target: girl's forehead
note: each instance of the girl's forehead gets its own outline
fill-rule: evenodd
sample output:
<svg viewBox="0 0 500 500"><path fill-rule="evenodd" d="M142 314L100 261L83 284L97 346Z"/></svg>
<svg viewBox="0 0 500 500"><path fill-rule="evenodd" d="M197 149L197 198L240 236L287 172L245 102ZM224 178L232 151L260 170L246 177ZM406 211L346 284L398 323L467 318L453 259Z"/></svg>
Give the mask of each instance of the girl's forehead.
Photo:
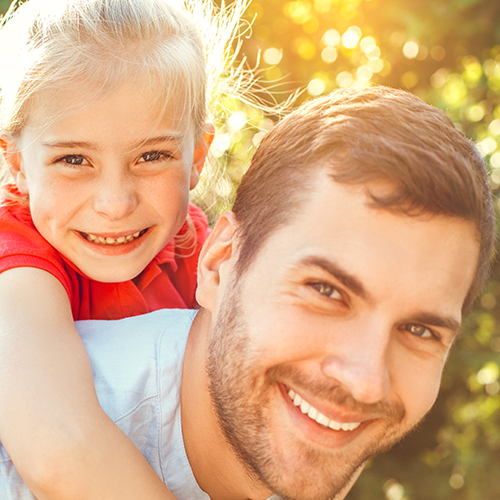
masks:
<svg viewBox="0 0 500 500"><path fill-rule="evenodd" d="M188 130L192 128L192 109L185 91L180 88L171 89L164 85L156 84L145 78L134 77L117 84L105 84L85 79L72 80L57 88L47 88L37 93L32 99L27 113L26 126L43 128L70 117L94 115L96 120L103 118L110 114L140 122L147 122L153 125L162 122L166 116L172 125L179 129Z"/></svg>

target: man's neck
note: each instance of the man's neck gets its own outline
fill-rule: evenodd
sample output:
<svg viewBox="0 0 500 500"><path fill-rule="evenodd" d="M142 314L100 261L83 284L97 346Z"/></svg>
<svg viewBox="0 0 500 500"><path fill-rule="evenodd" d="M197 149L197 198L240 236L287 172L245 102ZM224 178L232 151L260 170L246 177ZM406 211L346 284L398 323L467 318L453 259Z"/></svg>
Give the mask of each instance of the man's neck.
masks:
<svg viewBox="0 0 500 500"><path fill-rule="evenodd" d="M187 343L183 367L181 390L181 416L184 442L187 455L196 480L201 489L207 493L212 500L264 500L273 494L249 474L225 439L219 424L210 398L206 368L207 339L211 323L211 317L208 311L201 310L197 315L191 329Z"/></svg>

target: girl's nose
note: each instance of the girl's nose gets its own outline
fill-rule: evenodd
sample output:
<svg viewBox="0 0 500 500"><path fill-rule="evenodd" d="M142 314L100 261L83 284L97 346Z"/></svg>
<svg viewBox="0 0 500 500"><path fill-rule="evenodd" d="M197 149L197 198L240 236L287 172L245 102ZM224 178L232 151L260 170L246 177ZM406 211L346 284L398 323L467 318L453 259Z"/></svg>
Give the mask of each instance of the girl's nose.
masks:
<svg viewBox="0 0 500 500"><path fill-rule="evenodd" d="M93 199L94 210L104 217L112 221L117 221L122 219L134 212L138 204L138 198L134 181L131 177L126 174L115 174L112 175L108 174L100 178L98 186L94 194Z"/></svg>

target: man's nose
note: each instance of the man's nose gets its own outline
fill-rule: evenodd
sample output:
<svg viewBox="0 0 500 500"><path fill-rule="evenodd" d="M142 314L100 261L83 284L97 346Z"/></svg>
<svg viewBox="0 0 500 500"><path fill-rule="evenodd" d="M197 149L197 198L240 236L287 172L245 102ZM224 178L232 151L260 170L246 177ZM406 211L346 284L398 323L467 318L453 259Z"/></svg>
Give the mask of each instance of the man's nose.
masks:
<svg viewBox="0 0 500 500"><path fill-rule="evenodd" d="M323 360L321 366L324 375L341 383L350 393L354 399L361 403L370 404L376 403L384 399L391 392L390 363L391 328L380 322L372 321L356 327L348 332L343 332L340 342L336 334L329 354Z"/></svg>
<svg viewBox="0 0 500 500"><path fill-rule="evenodd" d="M103 173L100 177L93 198L94 210L101 215L112 221L120 220L128 216L137 208L138 202L138 195L133 177L127 172L123 172L116 168L115 171Z"/></svg>

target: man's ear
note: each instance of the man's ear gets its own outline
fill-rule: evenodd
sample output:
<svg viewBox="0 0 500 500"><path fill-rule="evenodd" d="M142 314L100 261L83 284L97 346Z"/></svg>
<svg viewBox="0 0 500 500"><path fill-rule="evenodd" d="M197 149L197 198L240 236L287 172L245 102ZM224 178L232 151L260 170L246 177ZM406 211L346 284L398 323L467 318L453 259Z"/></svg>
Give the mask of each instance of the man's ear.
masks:
<svg viewBox="0 0 500 500"><path fill-rule="evenodd" d="M198 268L198 285L196 295L197 300L200 305L213 313L216 309L219 295L228 276L228 272L235 260L237 243L236 232L238 224L233 213L228 211L221 214L214 228L205 243L200 254Z"/></svg>
<svg viewBox="0 0 500 500"><path fill-rule="evenodd" d="M0 147L1 147L10 172L18 189L22 195L28 195L28 189L27 182L22 163L22 156L15 143L11 138L3 136L0 139Z"/></svg>
<svg viewBox="0 0 500 500"><path fill-rule="evenodd" d="M206 123L204 126L204 132L195 146L192 168L191 167L190 189L194 189L198 182L210 147L214 138L214 127L212 123Z"/></svg>

